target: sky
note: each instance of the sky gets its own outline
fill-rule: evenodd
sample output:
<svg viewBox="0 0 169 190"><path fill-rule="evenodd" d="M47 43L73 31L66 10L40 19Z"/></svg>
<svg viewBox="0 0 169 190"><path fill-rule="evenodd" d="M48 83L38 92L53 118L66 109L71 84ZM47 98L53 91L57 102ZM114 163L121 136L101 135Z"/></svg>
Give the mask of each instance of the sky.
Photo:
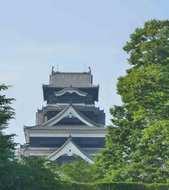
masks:
<svg viewBox="0 0 169 190"><path fill-rule="evenodd" d="M20 144L25 143L23 129L24 125L35 125L35 114L37 109L42 107L43 102L42 91L42 84L47 84L52 66L55 66L60 71L80 71L88 71L88 67L91 67L94 78L94 83L100 85L100 100L97 105L106 111L107 124L110 124L110 117L109 110L111 106L121 104L120 97L117 95L116 88L118 77L125 75L125 70L130 67L127 63L127 55L122 48L128 40L131 33L138 27L143 26L144 22L151 19L169 19L169 0L86 0L31 0L27 1L19 0L0 0L0 83L4 83L12 86L7 92L8 97L13 97L17 100L13 103L16 113L15 119L10 122L9 127L5 133L16 134L15 141Z"/></svg>

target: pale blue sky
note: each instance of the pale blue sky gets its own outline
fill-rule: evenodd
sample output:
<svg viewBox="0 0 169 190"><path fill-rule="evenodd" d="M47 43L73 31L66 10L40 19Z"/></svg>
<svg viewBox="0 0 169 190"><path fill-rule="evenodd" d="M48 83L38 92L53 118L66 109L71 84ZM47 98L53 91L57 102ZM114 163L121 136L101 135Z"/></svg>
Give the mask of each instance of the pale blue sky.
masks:
<svg viewBox="0 0 169 190"><path fill-rule="evenodd" d="M108 113L111 105L120 104L120 99L116 93L116 86L117 78L125 74L125 70L128 66L126 60L127 56L122 48L125 43L129 38L129 34L133 32L136 27L142 26L145 21L153 18L162 19L169 19L169 0L73 0L31 0L27 1L19 0L0 0L0 81L14 86L8 91L8 95L16 98L14 105L16 112L16 119L11 122L7 133L17 133L16 142L20 143L24 143L23 125L33 125L35 122L35 111L39 108L43 102L42 97L42 83L47 83L49 75L52 65L59 66L59 71L87 71L88 66L91 66L94 76L94 80L96 84L100 84L100 106L106 110L108 124L110 117Z"/></svg>

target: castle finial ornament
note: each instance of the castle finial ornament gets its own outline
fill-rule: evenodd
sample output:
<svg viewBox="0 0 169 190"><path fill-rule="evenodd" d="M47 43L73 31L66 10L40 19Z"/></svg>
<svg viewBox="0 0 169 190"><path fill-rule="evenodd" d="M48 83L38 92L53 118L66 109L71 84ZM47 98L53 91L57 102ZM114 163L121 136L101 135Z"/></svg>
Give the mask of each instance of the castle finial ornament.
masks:
<svg viewBox="0 0 169 190"><path fill-rule="evenodd" d="M54 74L55 70L54 72L55 67L53 65L52 68L52 74Z"/></svg>
<svg viewBox="0 0 169 190"><path fill-rule="evenodd" d="M88 70L89 68L89 73L91 73L91 67L89 65Z"/></svg>

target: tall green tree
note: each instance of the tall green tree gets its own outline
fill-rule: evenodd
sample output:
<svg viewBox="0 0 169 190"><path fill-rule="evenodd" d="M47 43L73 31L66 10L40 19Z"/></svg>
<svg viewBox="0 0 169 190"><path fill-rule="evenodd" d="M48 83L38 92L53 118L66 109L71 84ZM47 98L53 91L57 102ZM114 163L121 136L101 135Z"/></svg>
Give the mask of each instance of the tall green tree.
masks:
<svg viewBox="0 0 169 190"><path fill-rule="evenodd" d="M12 107L11 108L11 104L14 99L12 98L8 98L5 94L5 92L8 88L8 86L4 85L0 85L0 189L8 189L8 188L13 182L13 174L15 170L15 166L16 166L14 161L15 159L14 154L15 148L15 144L13 141L13 135L7 135L4 133L4 129L7 127L9 120L13 118L14 116L14 111Z"/></svg>
<svg viewBox="0 0 169 190"><path fill-rule="evenodd" d="M153 20L146 22L142 28L137 28L133 34L131 34L130 39L125 45L124 49L129 55L128 61L131 67L127 72L126 76L118 78L117 91L122 100L122 106L114 106L111 110L113 125L107 129L106 148L102 154L98 159L98 167L101 168L105 176L113 180L141 181L146 182L167 182L169 179L168 172L169 174L168 161L169 163L168 141L169 133L167 133L169 120L169 21Z"/></svg>
<svg viewBox="0 0 169 190"><path fill-rule="evenodd" d="M4 94L3 92L8 89L8 86L4 85L0 85L0 154L0 160L6 160L14 157L14 150L15 144L13 142L13 135L5 135L3 130L7 127L9 120L13 118L14 116L14 111L12 107L11 108L11 104L14 99L12 98L7 98Z"/></svg>

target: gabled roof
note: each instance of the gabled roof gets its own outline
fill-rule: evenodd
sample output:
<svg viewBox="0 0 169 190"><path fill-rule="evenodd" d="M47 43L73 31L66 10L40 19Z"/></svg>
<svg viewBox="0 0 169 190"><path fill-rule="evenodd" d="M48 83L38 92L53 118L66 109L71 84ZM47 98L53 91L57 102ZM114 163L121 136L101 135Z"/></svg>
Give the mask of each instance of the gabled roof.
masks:
<svg viewBox="0 0 169 190"><path fill-rule="evenodd" d="M82 152L78 146L71 140L71 136L61 147L49 155L48 158L49 160L54 161L58 159L60 157L64 155L71 156L76 155L80 157L87 162L91 164L95 163L86 155L86 154Z"/></svg>
<svg viewBox="0 0 169 190"><path fill-rule="evenodd" d="M103 126L101 125L97 123L96 123L88 118L74 107L71 103L70 105L69 105L54 117L42 124L43 127L47 126L51 127L51 126L55 125L65 117L71 117L69 118L73 117L77 118L83 123L90 127L95 127L99 126L97 127Z"/></svg>

